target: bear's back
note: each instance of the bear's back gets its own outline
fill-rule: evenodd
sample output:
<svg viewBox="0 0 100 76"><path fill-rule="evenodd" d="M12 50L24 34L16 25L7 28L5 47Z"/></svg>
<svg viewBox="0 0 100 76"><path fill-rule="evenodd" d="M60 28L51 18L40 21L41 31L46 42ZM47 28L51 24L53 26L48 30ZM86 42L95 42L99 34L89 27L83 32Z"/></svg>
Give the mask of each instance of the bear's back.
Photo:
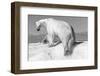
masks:
<svg viewBox="0 0 100 76"><path fill-rule="evenodd" d="M59 20L52 18L48 18L48 23L49 27L48 25L49 29L51 29L56 33L57 32L61 32L59 33L63 32L64 34L65 30L67 32L71 32L70 29L71 31L71 27L67 22L60 20Z"/></svg>

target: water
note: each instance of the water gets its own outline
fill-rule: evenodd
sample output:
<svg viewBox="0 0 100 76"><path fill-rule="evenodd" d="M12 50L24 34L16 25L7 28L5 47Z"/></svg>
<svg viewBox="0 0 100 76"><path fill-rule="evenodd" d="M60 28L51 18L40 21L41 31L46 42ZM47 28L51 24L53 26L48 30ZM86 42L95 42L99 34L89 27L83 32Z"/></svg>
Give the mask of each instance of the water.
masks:
<svg viewBox="0 0 100 76"><path fill-rule="evenodd" d="M33 36L35 35L29 35L28 38L28 42L30 43L34 43L41 42L45 35L39 35ZM77 41L87 41L88 39L88 37L87 33L77 33L75 34L76 40Z"/></svg>

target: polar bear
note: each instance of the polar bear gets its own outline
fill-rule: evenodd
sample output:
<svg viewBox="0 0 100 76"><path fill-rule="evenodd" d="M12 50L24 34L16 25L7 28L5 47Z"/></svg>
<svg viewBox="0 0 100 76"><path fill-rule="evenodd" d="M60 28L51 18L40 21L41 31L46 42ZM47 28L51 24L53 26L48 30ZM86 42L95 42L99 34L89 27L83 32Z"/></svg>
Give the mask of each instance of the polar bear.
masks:
<svg viewBox="0 0 100 76"><path fill-rule="evenodd" d="M43 41L48 41L48 45L51 47L52 47L60 43L60 41L63 45L64 49L64 55L68 55L71 54L72 50L72 46L75 41L75 37L73 27L72 29L72 25L71 27L67 22L60 20L59 20L52 18L45 18L47 19L42 19L38 21L36 21L36 28L38 32L42 26L43 27L46 28L47 34L45 38L44 37ZM54 42L54 37L57 36L58 36L59 40L56 42Z"/></svg>

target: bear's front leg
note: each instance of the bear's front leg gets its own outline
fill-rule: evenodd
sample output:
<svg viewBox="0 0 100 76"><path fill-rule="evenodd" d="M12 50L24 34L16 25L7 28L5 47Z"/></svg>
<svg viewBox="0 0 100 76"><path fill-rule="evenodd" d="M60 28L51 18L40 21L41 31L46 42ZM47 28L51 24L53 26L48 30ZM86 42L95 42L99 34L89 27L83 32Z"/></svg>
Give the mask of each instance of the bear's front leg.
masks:
<svg viewBox="0 0 100 76"><path fill-rule="evenodd" d="M51 47L53 47L54 46L53 41L53 35L49 34L48 33L47 38L49 42L48 46Z"/></svg>

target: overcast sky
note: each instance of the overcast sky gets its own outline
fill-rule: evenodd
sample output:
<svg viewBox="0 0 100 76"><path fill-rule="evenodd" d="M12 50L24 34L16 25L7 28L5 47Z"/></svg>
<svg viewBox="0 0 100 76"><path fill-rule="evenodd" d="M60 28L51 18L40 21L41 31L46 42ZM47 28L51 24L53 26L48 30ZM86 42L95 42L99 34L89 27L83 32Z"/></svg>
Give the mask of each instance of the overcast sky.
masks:
<svg viewBox="0 0 100 76"><path fill-rule="evenodd" d="M75 17L71 16L73 17L69 16L54 16L40 15L28 15L28 34L31 35L36 35L45 34L45 30L42 28L40 32L36 31L36 27L35 22L41 19L48 18L52 18L65 21L69 23L74 29L75 33L83 33L88 31L88 18L86 17Z"/></svg>

